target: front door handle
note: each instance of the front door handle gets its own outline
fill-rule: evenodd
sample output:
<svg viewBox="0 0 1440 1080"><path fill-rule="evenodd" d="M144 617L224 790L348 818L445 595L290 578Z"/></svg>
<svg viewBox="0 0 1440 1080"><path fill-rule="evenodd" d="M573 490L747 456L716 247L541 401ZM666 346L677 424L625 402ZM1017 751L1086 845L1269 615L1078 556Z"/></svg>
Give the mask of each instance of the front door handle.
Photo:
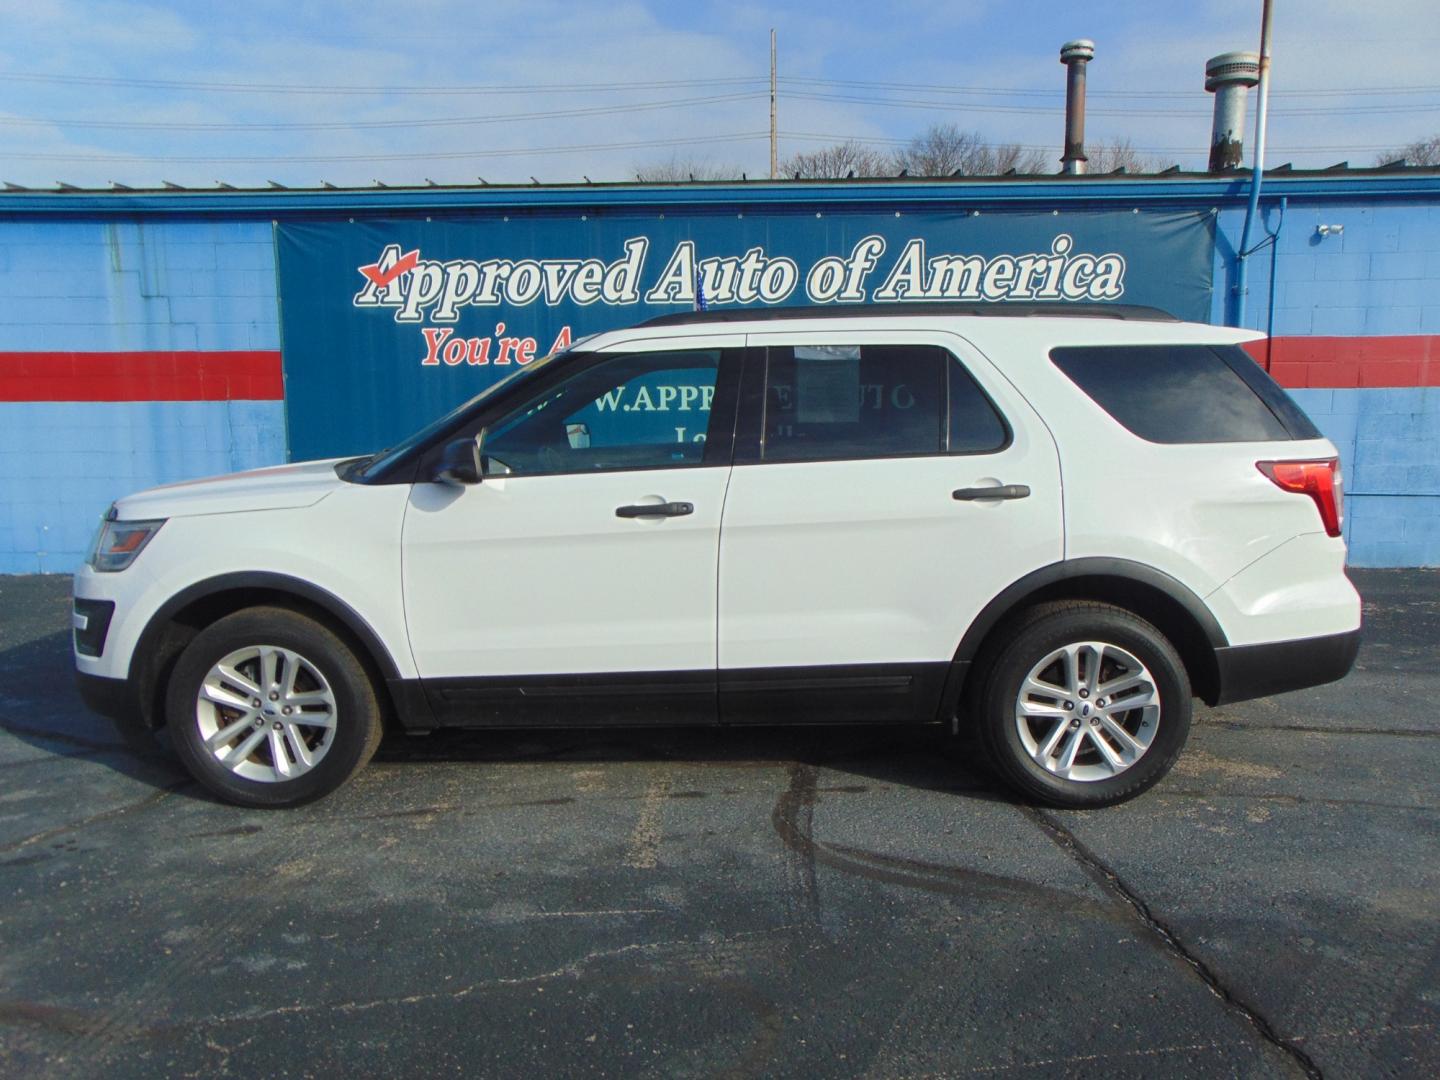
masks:
<svg viewBox="0 0 1440 1080"><path fill-rule="evenodd" d="M615 513L617 517L624 518L657 517L673 517L689 515L694 512L694 504L689 502L666 502L662 503L638 504L617 507Z"/></svg>
<svg viewBox="0 0 1440 1080"><path fill-rule="evenodd" d="M1009 484L1007 485L959 488L952 493L953 499L961 501L971 501L991 499L1000 500L1010 500L1028 497L1032 491L1027 484Z"/></svg>

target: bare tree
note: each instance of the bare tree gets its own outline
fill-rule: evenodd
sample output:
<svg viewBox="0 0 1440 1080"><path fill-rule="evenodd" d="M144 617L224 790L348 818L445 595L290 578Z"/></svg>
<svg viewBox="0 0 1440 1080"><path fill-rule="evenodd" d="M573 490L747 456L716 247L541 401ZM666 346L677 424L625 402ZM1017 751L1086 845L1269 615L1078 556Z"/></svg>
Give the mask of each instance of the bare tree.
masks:
<svg viewBox="0 0 1440 1080"><path fill-rule="evenodd" d="M993 175L1003 174L1013 169L1017 174L1037 174L1057 171L1054 167L1049 165L1045 152L1033 147L1024 147L1018 144L1009 143L996 145L991 148L994 156Z"/></svg>
<svg viewBox="0 0 1440 1080"><path fill-rule="evenodd" d="M1410 165L1421 166L1440 166L1440 133L1427 138L1416 141L1396 150L1379 155L1376 160L1377 165L1401 159Z"/></svg>
<svg viewBox="0 0 1440 1080"><path fill-rule="evenodd" d="M1169 167L1172 163L1136 150L1128 138L1115 138L1108 140L1100 140L1086 148L1087 161L1087 171L1095 174L1110 173L1122 168L1128 173L1153 173Z"/></svg>
<svg viewBox="0 0 1440 1080"><path fill-rule="evenodd" d="M904 171L913 176L938 177L956 175L998 175L1011 169L1023 173L1037 173L1045 170L1045 158L1042 152L1013 143L991 144L977 131L966 131L953 124L936 124L917 136L905 147L893 154L892 163L895 171Z"/></svg>
<svg viewBox="0 0 1440 1080"><path fill-rule="evenodd" d="M780 164L779 173L784 177L800 179L840 179L850 176L869 177L891 174L889 156L853 139L811 151L795 153Z"/></svg>
<svg viewBox="0 0 1440 1080"><path fill-rule="evenodd" d="M727 163L716 163L707 158L691 157L673 154L666 160L634 166L635 180L644 183L682 182L692 180L722 180L739 179L742 174L741 168Z"/></svg>

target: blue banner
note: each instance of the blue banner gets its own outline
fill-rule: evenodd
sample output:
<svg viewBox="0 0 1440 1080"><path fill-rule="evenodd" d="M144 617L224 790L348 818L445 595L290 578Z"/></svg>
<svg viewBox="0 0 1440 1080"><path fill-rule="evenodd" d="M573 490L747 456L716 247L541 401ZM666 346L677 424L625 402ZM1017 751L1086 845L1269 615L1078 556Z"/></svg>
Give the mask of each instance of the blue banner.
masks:
<svg viewBox="0 0 1440 1080"><path fill-rule="evenodd" d="M276 226L290 456L295 460L369 452L396 441L508 373L584 335L702 306L712 311L744 306L884 304L911 300L1106 302L1153 305L1184 319L1203 321L1210 317L1214 216L1194 211L941 212L751 211L737 203L733 211L556 213L286 222Z"/></svg>

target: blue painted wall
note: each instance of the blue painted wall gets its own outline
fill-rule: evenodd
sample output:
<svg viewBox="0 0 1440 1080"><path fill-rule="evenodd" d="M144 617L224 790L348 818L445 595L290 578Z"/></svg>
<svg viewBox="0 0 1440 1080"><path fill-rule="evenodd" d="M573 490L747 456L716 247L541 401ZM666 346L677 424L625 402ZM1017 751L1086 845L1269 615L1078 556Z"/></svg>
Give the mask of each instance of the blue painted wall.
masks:
<svg viewBox="0 0 1440 1080"><path fill-rule="evenodd" d="M268 222L207 221L191 222L158 220L146 222L34 221L0 219L0 342L0 350L25 351L251 350L280 348L272 225Z"/></svg>
<svg viewBox="0 0 1440 1080"><path fill-rule="evenodd" d="M1279 228L1279 243L1256 253L1250 260L1246 327L1283 335L1328 335L1347 336L1440 333L1440 204L1433 200L1411 199L1379 206L1372 200L1335 199L1292 201L1281 217L1278 192L1270 192L1264 200L1264 220L1269 229ZM1222 209L1217 222L1212 322L1223 323L1232 294L1234 257L1243 227L1244 207ZM1321 225L1344 225L1342 234L1321 236L1316 228ZM1275 272L1273 331L1269 320L1272 266ZM1258 223L1252 231L1251 246L1266 237Z"/></svg>
<svg viewBox="0 0 1440 1080"><path fill-rule="evenodd" d="M279 349L279 326L272 233L269 222L125 222L0 220L0 351L20 352ZM100 515L115 497L162 483L278 463L285 459L283 403L276 401L168 402L0 402L0 573L71 572L82 561Z"/></svg>
<svg viewBox="0 0 1440 1080"><path fill-rule="evenodd" d="M1291 203L1281 218L1279 205L1266 205L1265 222L1271 230L1279 226L1279 242L1251 257L1245 326L1278 335L1364 336L1440 334L1440 205L1422 199L1377 206L1373 201L1332 199L1317 203ZM1301 389L1290 392L1340 450L1346 481L1346 531L1350 564L1358 567L1440 566L1440 387L1395 388ZM1213 322L1223 322L1233 283L1233 258L1243 226L1244 209L1232 207L1218 215ZM1321 225L1344 225L1344 233L1321 236L1316 229ZM1273 327L1270 307L1272 270L1274 275ZM1251 244L1265 237L1256 227Z"/></svg>
<svg viewBox="0 0 1440 1080"><path fill-rule="evenodd" d="M157 485L281 463L285 458L283 402L58 402L0 403L0 573L72 572L84 558L101 514L117 496Z"/></svg>

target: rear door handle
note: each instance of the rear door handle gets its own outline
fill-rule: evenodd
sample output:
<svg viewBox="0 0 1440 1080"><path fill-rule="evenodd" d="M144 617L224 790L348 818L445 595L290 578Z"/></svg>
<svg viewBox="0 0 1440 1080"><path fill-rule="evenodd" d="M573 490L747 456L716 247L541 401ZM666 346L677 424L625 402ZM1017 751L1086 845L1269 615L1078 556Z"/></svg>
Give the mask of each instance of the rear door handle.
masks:
<svg viewBox="0 0 1440 1080"><path fill-rule="evenodd" d="M961 488L954 491L951 496L958 501L971 501L991 499L1000 500L1010 500L1028 497L1032 491L1028 485L1017 484Z"/></svg>
<svg viewBox="0 0 1440 1080"><path fill-rule="evenodd" d="M694 504L689 502L667 502L663 503L637 504L617 507L615 513L617 517L624 518L657 517L673 517L689 515L694 512Z"/></svg>

